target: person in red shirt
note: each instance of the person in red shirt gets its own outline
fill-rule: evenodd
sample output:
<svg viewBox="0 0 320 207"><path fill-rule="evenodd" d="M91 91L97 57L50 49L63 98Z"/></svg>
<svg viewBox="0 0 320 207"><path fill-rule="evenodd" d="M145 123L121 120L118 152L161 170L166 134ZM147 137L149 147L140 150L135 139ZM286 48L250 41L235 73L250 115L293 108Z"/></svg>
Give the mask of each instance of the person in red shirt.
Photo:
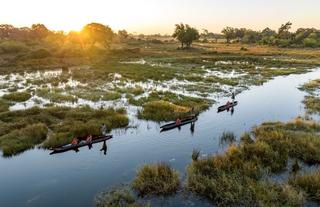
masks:
<svg viewBox="0 0 320 207"><path fill-rule="evenodd" d="M180 125L181 123L181 119L179 118L177 118L176 123L176 125Z"/></svg>
<svg viewBox="0 0 320 207"><path fill-rule="evenodd" d="M79 141L78 140L76 137L72 139L71 145L77 145Z"/></svg>

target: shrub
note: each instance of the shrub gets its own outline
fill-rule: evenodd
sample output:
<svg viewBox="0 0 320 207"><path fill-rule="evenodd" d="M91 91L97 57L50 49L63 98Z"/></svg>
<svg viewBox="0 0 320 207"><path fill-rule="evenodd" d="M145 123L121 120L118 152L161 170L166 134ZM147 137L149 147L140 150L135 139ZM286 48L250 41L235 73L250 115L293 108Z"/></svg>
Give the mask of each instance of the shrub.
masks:
<svg viewBox="0 0 320 207"><path fill-rule="evenodd" d="M5 53L16 53L23 52L27 50L27 46L24 43L15 41L6 41L1 43L0 44L0 51L3 51Z"/></svg>
<svg viewBox="0 0 320 207"><path fill-rule="evenodd" d="M164 196L173 194L177 191L180 184L178 172L177 172L168 165L164 163L160 163L158 164L148 164L139 169L136 178L132 181L132 186L141 196L150 195L164 195Z"/></svg>
<svg viewBox="0 0 320 207"><path fill-rule="evenodd" d="M30 54L30 58L36 59L40 59L50 57L51 55L51 54L48 50L44 49L37 49L39 50L32 51Z"/></svg>
<svg viewBox="0 0 320 207"><path fill-rule="evenodd" d="M316 39L310 38L305 38L303 41L303 45L306 47L314 47L318 46L318 41Z"/></svg>

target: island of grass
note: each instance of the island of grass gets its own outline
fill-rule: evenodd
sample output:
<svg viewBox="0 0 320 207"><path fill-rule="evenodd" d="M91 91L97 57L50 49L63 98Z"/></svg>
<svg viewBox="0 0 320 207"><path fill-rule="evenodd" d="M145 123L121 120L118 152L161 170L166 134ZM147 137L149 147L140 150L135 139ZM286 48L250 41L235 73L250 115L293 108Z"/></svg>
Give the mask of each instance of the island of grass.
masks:
<svg viewBox="0 0 320 207"><path fill-rule="evenodd" d="M319 94L320 86L320 79L314 79L316 80L312 80L306 83L302 86L301 85L300 90L303 90L307 92L308 94L303 101L308 112L309 113L320 113L320 92Z"/></svg>
<svg viewBox="0 0 320 207"><path fill-rule="evenodd" d="M126 110L122 108L118 109L109 108L96 110L88 107L71 108L63 107L59 107L39 108L35 107L27 110L9 111L0 113L0 148L3 152L3 156L8 156L15 155L42 143L41 147L50 148L59 146L65 144L70 143L71 139L76 136L85 136L89 134L96 135L100 134L100 126L105 123L110 131L112 128L122 128L127 126L129 122L128 118L126 114Z"/></svg>
<svg viewBox="0 0 320 207"><path fill-rule="evenodd" d="M23 102L29 100L31 97L30 93L26 92L15 92L7 94L6 94L2 96L2 99L4 99L8 101L17 102Z"/></svg>
<svg viewBox="0 0 320 207"><path fill-rule="evenodd" d="M179 187L180 183L179 176L178 172L171 168L168 164L164 163L159 163L157 164L147 164L142 167L138 170L137 176L135 178L132 183L132 188L138 192L140 196L144 197L145 196L155 195L162 196L167 196L176 193Z"/></svg>
<svg viewBox="0 0 320 207"><path fill-rule="evenodd" d="M138 118L143 119L157 121L167 121L174 120L178 118L183 118L189 115L193 106L196 112L199 113L207 109L212 105L213 102L214 101L202 98L197 98L180 95L170 92L156 91L152 91L148 97L144 97L139 99L135 99L131 96L129 99L129 103L144 107L138 114Z"/></svg>

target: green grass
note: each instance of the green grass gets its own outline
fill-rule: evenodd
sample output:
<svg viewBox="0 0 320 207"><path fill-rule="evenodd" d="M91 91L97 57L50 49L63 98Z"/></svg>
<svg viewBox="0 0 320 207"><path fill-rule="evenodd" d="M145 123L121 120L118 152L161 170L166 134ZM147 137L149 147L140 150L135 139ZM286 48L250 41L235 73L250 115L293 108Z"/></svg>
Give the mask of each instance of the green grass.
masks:
<svg viewBox="0 0 320 207"><path fill-rule="evenodd" d="M106 109L95 110L88 107L73 108L61 107L52 107L40 109L35 107L27 110L9 111L0 113L0 141L0 148L6 151L6 155L13 155L33 147L34 146L43 142L42 147L47 148L55 147L60 145L69 143L74 136L84 136L90 134L96 135L100 134L100 127L103 123L107 125L109 130L116 128L121 128L125 127L130 123L124 109L114 109L110 108ZM27 127L36 126L40 125L50 129L51 133L50 132L48 138L44 141L43 137L39 138L39 136L27 135L32 130L23 131L30 128ZM39 132L44 130L35 130ZM46 139L47 134L45 134Z"/></svg>
<svg viewBox="0 0 320 207"><path fill-rule="evenodd" d="M294 176L289 179L289 184L297 188L302 190L307 194L308 198L317 202L320 203L320 171L315 171L315 172L303 174L304 175L298 175Z"/></svg>
<svg viewBox="0 0 320 207"><path fill-rule="evenodd" d="M2 98L9 101L18 102L23 102L29 100L31 97L30 93L26 92L14 92L12 93L3 95L3 97Z"/></svg>
<svg viewBox="0 0 320 207"><path fill-rule="evenodd" d="M180 184L179 178L179 174L167 164L163 163L156 164L147 164L139 169L135 178L132 183L132 188L138 192L140 196L155 195L160 195L164 196L171 195L177 192Z"/></svg>
<svg viewBox="0 0 320 207"><path fill-rule="evenodd" d="M305 198L303 191L307 192L309 197L313 199L317 188L317 174L304 178L298 177L294 177L289 181L289 185L285 183L279 184L264 181L265 178L272 173L276 173L281 172L287 169L289 159L298 159L309 164L317 164L320 160L320 137L318 133L320 131L319 124L315 122L298 118L288 123L274 122L265 123L253 129L252 134L246 133L241 137L241 141L239 145L234 144L229 147L224 154L214 155L193 161L187 168L187 188L191 191L214 202L217 206L300 206L304 204ZM315 181L313 187L307 188L312 182L311 180Z"/></svg>
<svg viewBox="0 0 320 207"><path fill-rule="evenodd" d="M24 151L32 148L36 145L39 144L46 139L47 135L47 130L48 132L46 125L42 124L38 123L40 124L36 124L30 125L24 128L18 129L16 129L7 134L0 137L0 148L3 152L3 156L10 156L18 154Z"/></svg>
<svg viewBox="0 0 320 207"><path fill-rule="evenodd" d="M138 202L137 200L128 189L124 188L116 188L118 189L114 189L107 191L102 192L96 195L95 200L95 206L98 207L138 207L149 206L151 205L146 205Z"/></svg>
<svg viewBox="0 0 320 207"><path fill-rule="evenodd" d="M144 97L136 100L131 97L129 101L131 104L143 106L143 110L138 113L138 117L141 119L144 119L156 121L167 121L174 120L179 117L181 118L186 117L193 106L197 113L201 112L207 109L211 106L212 102L206 99L195 98L181 95L177 95L173 93L169 92L163 92L153 91L148 97Z"/></svg>
<svg viewBox="0 0 320 207"><path fill-rule="evenodd" d="M58 103L69 102L73 102L73 103L78 101L78 98L74 96L66 94L62 94L61 92L51 91L48 89L38 89L36 92L36 94L40 97L45 98L51 101L52 102Z"/></svg>

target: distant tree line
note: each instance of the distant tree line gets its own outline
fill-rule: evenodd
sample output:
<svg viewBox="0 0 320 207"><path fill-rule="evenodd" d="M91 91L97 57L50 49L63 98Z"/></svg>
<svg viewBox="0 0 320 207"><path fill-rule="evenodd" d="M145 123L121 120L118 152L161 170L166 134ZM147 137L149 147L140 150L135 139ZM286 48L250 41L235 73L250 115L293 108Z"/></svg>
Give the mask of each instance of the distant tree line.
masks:
<svg viewBox="0 0 320 207"><path fill-rule="evenodd" d="M243 28L239 28L225 27L222 31L222 33L226 39L227 43L234 42L248 43L248 44L252 43L256 43L284 47L320 47L320 30L313 28L299 28L294 32L290 32L290 30L292 25L291 21L281 25L281 27L276 31L269 28L268 27L261 31L256 31L249 29Z"/></svg>

